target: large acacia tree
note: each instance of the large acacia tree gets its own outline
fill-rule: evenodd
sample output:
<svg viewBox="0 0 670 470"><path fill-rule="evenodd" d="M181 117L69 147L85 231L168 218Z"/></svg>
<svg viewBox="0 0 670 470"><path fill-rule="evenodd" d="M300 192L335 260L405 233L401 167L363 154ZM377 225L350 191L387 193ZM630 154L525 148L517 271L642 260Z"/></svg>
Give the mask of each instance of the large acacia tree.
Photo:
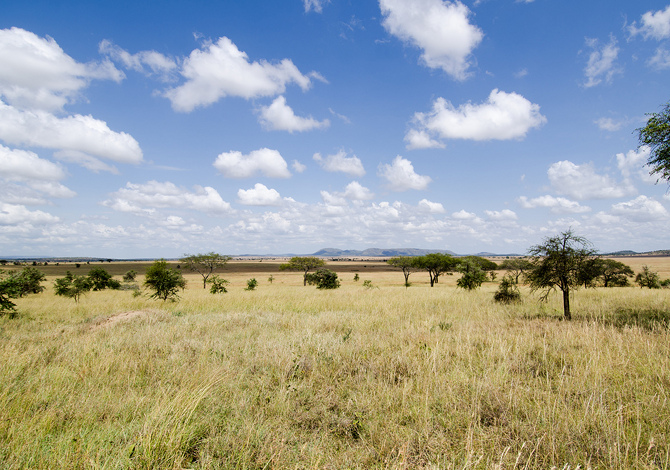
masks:
<svg viewBox="0 0 670 470"><path fill-rule="evenodd" d="M192 255L186 254L180 261L181 263L186 265L187 269L198 272L203 278L203 288L206 288L208 279L215 270L224 266L231 258L230 256L218 254L214 252Z"/></svg>
<svg viewBox="0 0 670 470"><path fill-rule="evenodd" d="M541 299L545 301L552 290L561 289L563 297L564 319L570 320L571 316L569 297L570 291L578 288L583 283L580 275L583 271L584 264L591 260L597 255L590 242L585 238L575 235L570 229L558 235L545 239L543 243L530 248L529 253L532 267L525 276L532 290L539 290L544 291Z"/></svg>
<svg viewBox="0 0 670 470"><path fill-rule="evenodd" d="M303 271L304 273L303 279L305 287L307 284L307 273L311 270L319 268L325 266L325 262L323 259L316 257L310 256L308 257L292 257L288 263L281 264L279 267L280 270L299 271Z"/></svg>
<svg viewBox="0 0 670 470"><path fill-rule="evenodd" d="M404 284L406 288L410 286L410 284L408 280L411 273L416 271L420 268L417 265L417 258L408 256L400 256L391 258L387 262L388 264L394 267L402 270L405 280L405 284Z"/></svg>
<svg viewBox="0 0 670 470"><path fill-rule="evenodd" d="M649 118L645 127L637 129L640 145L645 145L649 147L651 151L647 163L651 168L650 174L657 175L660 179L664 179L670 183L670 101L664 105L662 112L648 114Z"/></svg>
<svg viewBox="0 0 670 470"><path fill-rule="evenodd" d="M430 284L432 288L435 283L439 283L439 276L446 272L453 271L458 264L458 260L449 255L441 253L431 253L416 258L416 266L420 269L428 271L430 278Z"/></svg>

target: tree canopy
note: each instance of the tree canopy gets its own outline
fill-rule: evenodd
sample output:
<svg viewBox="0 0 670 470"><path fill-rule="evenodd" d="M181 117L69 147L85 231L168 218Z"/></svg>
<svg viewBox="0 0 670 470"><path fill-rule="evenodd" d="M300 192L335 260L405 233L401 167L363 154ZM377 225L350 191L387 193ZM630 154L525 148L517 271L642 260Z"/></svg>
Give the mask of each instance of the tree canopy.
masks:
<svg viewBox="0 0 670 470"><path fill-rule="evenodd" d="M651 168L650 174L657 175L660 179L664 179L670 183L670 101L664 105L662 112L646 114L649 118L645 127L637 129L640 146L644 145L650 147L650 154L647 163Z"/></svg>
<svg viewBox="0 0 670 470"><path fill-rule="evenodd" d="M309 257L292 257L288 263L284 263L279 266L279 270L300 271L304 272L303 280L304 282L304 286L306 286L308 281L307 278L307 273L311 270L319 268L325 266L325 261L320 258L311 256Z"/></svg>
<svg viewBox="0 0 670 470"><path fill-rule="evenodd" d="M543 243L530 248L529 253L531 257L532 268L527 272L526 277L532 290L543 290L542 300L546 300L550 292L557 288L561 290L563 295L564 318L569 321L571 317L569 298L570 291L578 288L583 282L581 275L585 263L596 256L596 251L591 247L591 243L584 238L576 235L570 229L556 236L545 239Z"/></svg>
<svg viewBox="0 0 670 470"><path fill-rule="evenodd" d="M218 254L214 252L190 255L186 253L180 261L181 263L185 264L187 269L198 272L203 278L203 288L206 288L209 276L216 270L224 266L231 258L230 256Z"/></svg>
<svg viewBox="0 0 670 470"><path fill-rule="evenodd" d="M157 299L177 301L178 297L177 293L179 288L185 288L186 284L185 280L179 271L169 268L165 260L157 260L150 266L146 270L144 285L155 292L149 297Z"/></svg>
<svg viewBox="0 0 670 470"><path fill-rule="evenodd" d="M444 273L454 270L458 264L458 260L449 255L441 253L431 253L426 255L417 257L416 260L416 266L420 269L428 271L430 278L430 284L432 288L435 283L439 283L439 276Z"/></svg>
<svg viewBox="0 0 670 470"><path fill-rule="evenodd" d="M410 274L420 269L417 265L417 258L408 256L399 256L390 259L386 262L390 265L394 267L402 270L405 280L405 287L409 287L409 283L408 279Z"/></svg>

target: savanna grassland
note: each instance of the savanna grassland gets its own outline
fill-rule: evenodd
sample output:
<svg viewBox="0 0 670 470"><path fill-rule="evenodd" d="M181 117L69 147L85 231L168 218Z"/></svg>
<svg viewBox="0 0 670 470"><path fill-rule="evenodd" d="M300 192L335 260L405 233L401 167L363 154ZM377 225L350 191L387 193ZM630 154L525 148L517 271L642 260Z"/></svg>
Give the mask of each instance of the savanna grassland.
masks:
<svg viewBox="0 0 670 470"><path fill-rule="evenodd" d="M427 273L413 273L406 290L402 273L375 262L327 263L341 275L342 287L328 292L302 286L302 273L278 271L278 262L232 262L218 275L229 280L228 293L213 295L203 288L200 274L187 274L188 286L177 303L156 301L124 291L89 292L78 302L53 295L52 281L67 269L83 275L94 265L41 267L48 277L46 292L17 299L18 318L0 317L0 467L7 469L203 469L386 468L475 469L669 469L670 461L670 289L612 288L581 289L572 295L573 321L562 321L561 296L554 293L546 304L523 288L521 304L501 305L492 301L499 279L471 293L455 287L456 276L443 275L436 287L429 288ZM638 273L644 263L665 278L670 277L670 258L622 258ZM105 263L101 266L118 276L132 268L142 274L146 265ZM256 291L244 291L249 278L258 279ZM364 280L371 280L373 288L363 288Z"/></svg>

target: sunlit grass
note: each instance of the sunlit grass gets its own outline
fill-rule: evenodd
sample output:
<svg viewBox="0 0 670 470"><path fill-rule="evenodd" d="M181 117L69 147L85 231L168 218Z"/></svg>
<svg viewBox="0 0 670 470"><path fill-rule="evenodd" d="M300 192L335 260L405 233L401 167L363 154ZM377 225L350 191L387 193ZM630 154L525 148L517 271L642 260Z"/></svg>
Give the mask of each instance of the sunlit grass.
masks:
<svg viewBox="0 0 670 470"><path fill-rule="evenodd" d="M479 291L469 292L454 288L455 276L446 276L432 289L420 272L411 275L413 286L405 290L401 272L361 273L357 283L351 273L341 274L342 288L328 292L302 286L302 273L275 273L271 284L264 272L233 272L220 274L231 281L228 294L210 295L197 275L188 275L189 285L177 303L164 303L122 292L90 292L79 303L54 296L52 291L18 300L19 318L0 319L0 467L4 468L463 468L670 468L670 337L667 326L653 320L643 324L616 320L625 312L653 312L670 317L670 291L629 288L579 290L572 297L574 321L563 322L559 295L542 305L524 289L521 305L505 306L492 302L497 283L486 283ZM254 277L260 282L255 291L244 291L247 279ZM380 288L366 289L361 284L366 278Z"/></svg>

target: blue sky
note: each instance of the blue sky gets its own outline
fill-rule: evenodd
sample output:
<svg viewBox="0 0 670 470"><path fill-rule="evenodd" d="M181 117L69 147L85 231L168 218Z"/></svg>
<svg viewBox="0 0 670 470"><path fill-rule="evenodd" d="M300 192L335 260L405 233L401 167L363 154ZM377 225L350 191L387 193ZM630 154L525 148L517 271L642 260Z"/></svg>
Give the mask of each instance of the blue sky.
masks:
<svg viewBox="0 0 670 470"><path fill-rule="evenodd" d="M213 250L224 254L311 253L325 247L353 249L407 247L450 250L463 254L482 252L518 253L568 228L591 240L600 251L670 249L670 201L668 184L649 176L646 148L638 148L636 130L670 98L670 5L665 1L590 0L586 2L535 0L484 0L457 2L437 0L354 0L75 2L6 0L0 6L0 255L131 257L172 257Z"/></svg>

